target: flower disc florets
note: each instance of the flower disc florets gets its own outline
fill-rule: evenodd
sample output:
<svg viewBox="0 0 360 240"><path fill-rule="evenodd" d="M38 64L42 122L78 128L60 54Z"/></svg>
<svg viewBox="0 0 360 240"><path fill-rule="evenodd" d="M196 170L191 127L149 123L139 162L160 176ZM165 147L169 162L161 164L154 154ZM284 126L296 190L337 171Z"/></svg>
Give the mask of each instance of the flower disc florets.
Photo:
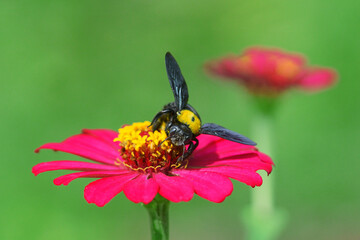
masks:
<svg viewBox="0 0 360 240"><path fill-rule="evenodd" d="M119 133L118 137L114 139L114 142L120 142L120 156L123 158L117 160L116 165L123 165L135 171L150 172L166 172L171 168L176 168L181 166L181 163L177 163L178 158L183 155L183 148L172 144L169 140L164 140L168 137L164 130L157 131L152 131L149 120L144 122L140 122L125 126L119 129Z"/></svg>

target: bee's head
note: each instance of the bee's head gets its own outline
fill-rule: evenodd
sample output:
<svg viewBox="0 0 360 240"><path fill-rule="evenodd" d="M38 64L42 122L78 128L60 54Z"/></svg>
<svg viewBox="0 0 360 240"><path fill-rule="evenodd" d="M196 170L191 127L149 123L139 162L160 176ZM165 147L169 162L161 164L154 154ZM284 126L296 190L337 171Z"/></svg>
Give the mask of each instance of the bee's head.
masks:
<svg viewBox="0 0 360 240"><path fill-rule="evenodd" d="M168 135L168 139L176 146L180 146L184 145L187 138L184 131L183 131L179 125L172 125L169 129Z"/></svg>

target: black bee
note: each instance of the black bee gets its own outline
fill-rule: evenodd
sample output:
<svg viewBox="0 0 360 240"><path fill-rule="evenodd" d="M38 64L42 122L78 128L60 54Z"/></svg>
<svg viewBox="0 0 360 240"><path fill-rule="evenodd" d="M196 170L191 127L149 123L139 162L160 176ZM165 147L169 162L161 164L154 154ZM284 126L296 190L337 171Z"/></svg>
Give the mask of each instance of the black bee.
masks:
<svg viewBox="0 0 360 240"><path fill-rule="evenodd" d="M193 151L195 150L199 143L198 139L196 137L201 134L207 134L217 136L235 142L253 146L257 144L246 137L235 132L213 123L206 123L202 125L200 116L192 106L188 104L188 97L189 99L188 89L184 77L183 77L179 66L173 56L168 51L165 56L165 61L168 78L174 95L175 101L164 106L162 110L156 114L151 123L153 130L157 130L162 127L164 127L168 137L167 138L176 146L184 146L189 145L188 149L178 161L181 161L190 156Z"/></svg>

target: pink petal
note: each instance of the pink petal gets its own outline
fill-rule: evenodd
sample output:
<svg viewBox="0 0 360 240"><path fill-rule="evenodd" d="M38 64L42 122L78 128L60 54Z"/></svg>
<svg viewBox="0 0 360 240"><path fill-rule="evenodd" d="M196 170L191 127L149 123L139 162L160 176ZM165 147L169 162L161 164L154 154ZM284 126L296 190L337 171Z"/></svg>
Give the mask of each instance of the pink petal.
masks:
<svg viewBox="0 0 360 240"><path fill-rule="evenodd" d="M194 154L194 155L190 157L188 166L191 167L202 167L214 165L223 165L225 160L233 160L242 161L250 159L255 159L259 160L258 156L254 153L242 154L234 154L231 156L227 158L220 158L215 151L212 155L210 154L205 154L203 155L199 153L200 154Z"/></svg>
<svg viewBox="0 0 360 240"><path fill-rule="evenodd" d="M82 133L91 135L100 139L101 139L106 142L113 143L114 147L115 146L119 145L113 141L119 134L119 133L113 130L109 129L84 129L83 128Z"/></svg>
<svg viewBox="0 0 360 240"><path fill-rule="evenodd" d="M299 65L303 65L302 66L306 64L306 60L304 56L300 54L296 53L289 52L285 52L284 50L276 48L267 48L259 46L255 47L251 47L245 50L244 55L252 55L265 54L268 56L274 55L278 57L283 58L289 59L293 61Z"/></svg>
<svg viewBox="0 0 360 240"><path fill-rule="evenodd" d="M196 151L201 151L199 150L207 149L213 147L216 143L216 142L220 141L221 138L215 136L204 134L202 134L197 137L198 141L199 139L199 144L197 148L196 147Z"/></svg>
<svg viewBox="0 0 360 240"><path fill-rule="evenodd" d="M195 170L175 170L171 172L182 177L191 182L194 188L196 194L210 201L220 203L228 196L232 193L233 186L230 180L222 175L216 173L208 172L202 172Z"/></svg>
<svg viewBox="0 0 360 240"><path fill-rule="evenodd" d="M210 157L216 155L218 159L219 158L224 158L235 155L251 153L255 153L256 148L253 146L246 145L227 140L223 139L219 137L209 135L207 135L212 137L205 139L203 137L205 134L198 136L199 143L200 142L199 146L200 147L195 150L193 154L194 158L199 158L196 156L201 156L204 158ZM208 141L207 145L201 148L200 149L201 142L203 139Z"/></svg>
<svg viewBox="0 0 360 240"><path fill-rule="evenodd" d="M63 161L57 161L45 162L35 165L32 169L32 171L35 176L42 172L58 170L75 170L83 171L104 170L117 170L120 168L116 166L105 165L93 163L77 161L73 161L65 160Z"/></svg>
<svg viewBox="0 0 360 240"><path fill-rule="evenodd" d="M257 161L261 160L260 159L256 151L246 151L242 152L235 153L237 152L221 154L216 153L218 152L206 153L208 154L197 153L190 157L189 162L189 166L205 166L213 164L222 164L223 161L226 160L232 159L240 161L251 159L253 159Z"/></svg>
<svg viewBox="0 0 360 240"><path fill-rule="evenodd" d="M55 179L54 180L54 184L57 185L67 185L72 181L78 178L102 178L112 176L120 175L125 174L130 172L127 170L119 170L117 171L98 171L82 172L78 172L65 175L59 177Z"/></svg>
<svg viewBox="0 0 360 240"><path fill-rule="evenodd" d="M233 142L223 139L219 140L212 144L207 148L200 149L196 149L190 159L189 163L189 167L194 167L205 166L213 164L218 164L216 163L222 164L222 161L230 158L233 159L244 160L253 159L257 161L260 160L258 151L256 151L254 147Z"/></svg>
<svg viewBox="0 0 360 240"><path fill-rule="evenodd" d="M235 154L244 153L250 153L250 151L254 151L257 149L253 146L247 145L231 141L220 138L220 140L216 142L216 147L215 145L216 151L220 157L224 158Z"/></svg>
<svg viewBox="0 0 360 240"><path fill-rule="evenodd" d="M237 143L220 138L219 137L211 136L210 138L206 137L206 146L200 149L196 149L193 154L190 158L189 164L189 168L198 168L208 166L225 166L229 165L249 170L255 171L263 169L269 173L271 172L273 163L271 159L266 155L262 153L257 151L255 147ZM199 138L200 143L204 139ZM202 137L203 135L198 136Z"/></svg>
<svg viewBox="0 0 360 240"><path fill-rule="evenodd" d="M238 70L236 64L237 56L233 55L231 55L215 61L211 61L205 64L205 70L211 74L215 74L221 77L236 78L238 74ZM226 79L227 78L223 79L226 80Z"/></svg>
<svg viewBox="0 0 360 240"><path fill-rule="evenodd" d="M173 202L187 201L191 200L193 196L194 190L191 184L185 179L181 177L177 176L166 176L165 174L161 173L157 173L153 175L154 179L158 184L160 188L159 187L159 191L160 195L169 200Z"/></svg>
<svg viewBox="0 0 360 240"><path fill-rule="evenodd" d="M34 151L38 152L42 149L51 149L57 151L61 151L73 154L96 161L103 163L112 165L117 158L119 158L118 148L115 148L113 142L108 141L108 142L100 138L96 137L92 135L84 134L79 134L68 138L64 141L60 143L51 143L45 144Z"/></svg>
<svg viewBox="0 0 360 240"><path fill-rule="evenodd" d="M130 174L125 174L117 176L103 178L95 181L86 186L84 192L84 197L88 203L94 203L98 206L101 207L108 203L110 200L122 191L125 184L134 178L140 173L128 173Z"/></svg>
<svg viewBox="0 0 360 240"><path fill-rule="evenodd" d="M260 175L258 173L244 169L228 166L222 166L218 167L212 167L200 169L199 171L209 172L213 172L221 174L221 175L229 177L241 182L242 182L253 187L262 185L262 179Z"/></svg>
<svg viewBox="0 0 360 240"><path fill-rule="evenodd" d="M271 158L267 155L261 152L257 152L257 153L259 157L263 162L268 163L272 165L274 165L274 164Z"/></svg>
<svg viewBox="0 0 360 240"><path fill-rule="evenodd" d="M331 69L322 68L318 68L310 71L307 75L307 76L302 79L301 78L300 85L301 87L307 90L314 91L321 90L325 88L327 88L334 84L337 77L337 76L336 72Z"/></svg>
<svg viewBox="0 0 360 240"><path fill-rule="evenodd" d="M108 129L84 129L83 128L82 133L86 134L91 135L103 141L108 143L109 145L113 145L114 148L117 149L119 148L117 143L113 141L117 136L118 138L118 132Z"/></svg>
<svg viewBox="0 0 360 240"><path fill-rule="evenodd" d="M257 74L255 75L266 77L267 74L271 74L272 71L273 73L274 65L271 61L268 61L268 57L267 59L268 53L266 52L262 52L260 51L255 54L252 54L252 58L251 56L252 62L252 66L254 74Z"/></svg>
<svg viewBox="0 0 360 240"><path fill-rule="evenodd" d="M248 158L242 159L238 157L240 156L234 156L234 158L221 160L210 162L202 167L206 169L210 167L226 166L239 168L249 170L255 172L259 170L264 170L269 174L271 173L272 169L272 164L263 162L256 156L252 158ZM201 168L201 166L196 167L192 165L191 167L197 169ZM189 163L189 167L190 169L190 165Z"/></svg>
<svg viewBox="0 0 360 240"><path fill-rule="evenodd" d="M144 174L139 174L136 178L126 183L123 190L127 198L135 203L137 203L141 202L145 204L147 204L151 202L156 195L159 189L159 187L155 180L153 178L149 178L149 176Z"/></svg>

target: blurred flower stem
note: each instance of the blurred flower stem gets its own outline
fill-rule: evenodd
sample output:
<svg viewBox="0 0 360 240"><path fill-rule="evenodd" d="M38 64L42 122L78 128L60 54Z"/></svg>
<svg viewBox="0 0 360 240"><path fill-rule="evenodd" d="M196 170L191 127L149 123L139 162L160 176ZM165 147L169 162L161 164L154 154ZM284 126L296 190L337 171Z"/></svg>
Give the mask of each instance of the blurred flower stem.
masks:
<svg viewBox="0 0 360 240"><path fill-rule="evenodd" d="M148 211L150 217L150 221L151 231L152 240L168 240L169 238L169 206L170 202L166 199L159 195L158 195L148 204L144 204L145 207Z"/></svg>
<svg viewBox="0 0 360 240"><path fill-rule="evenodd" d="M258 102L263 99L261 99L257 99L258 110L252 124L252 139L256 139L258 143L259 148L265 153L270 156L273 156L274 127L274 119L273 114L275 106L275 102ZM264 180L261 188L255 188L251 191L252 195L251 202L252 202L251 211L254 216L268 215L272 215L274 210L273 181L273 177L271 176L266 177L266 173L261 171L261 175Z"/></svg>
<svg viewBox="0 0 360 240"><path fill-rule="evenodd" d="M285 213L275 208L274 201L274 175L268 176L265 172L261 171L260 174L264 181L260 188L254 188L251 192L251 205L243 213L243 219L247 229L246 239L250 240L269 240L276 239L282 231L285 221ZM256 113L252 123L252 130L251 139L254 139L258 144L259 149L263 152L272 157L274 157L275 127L275 113L278 103L278 98L254 97L254 98Z"/></svg>

